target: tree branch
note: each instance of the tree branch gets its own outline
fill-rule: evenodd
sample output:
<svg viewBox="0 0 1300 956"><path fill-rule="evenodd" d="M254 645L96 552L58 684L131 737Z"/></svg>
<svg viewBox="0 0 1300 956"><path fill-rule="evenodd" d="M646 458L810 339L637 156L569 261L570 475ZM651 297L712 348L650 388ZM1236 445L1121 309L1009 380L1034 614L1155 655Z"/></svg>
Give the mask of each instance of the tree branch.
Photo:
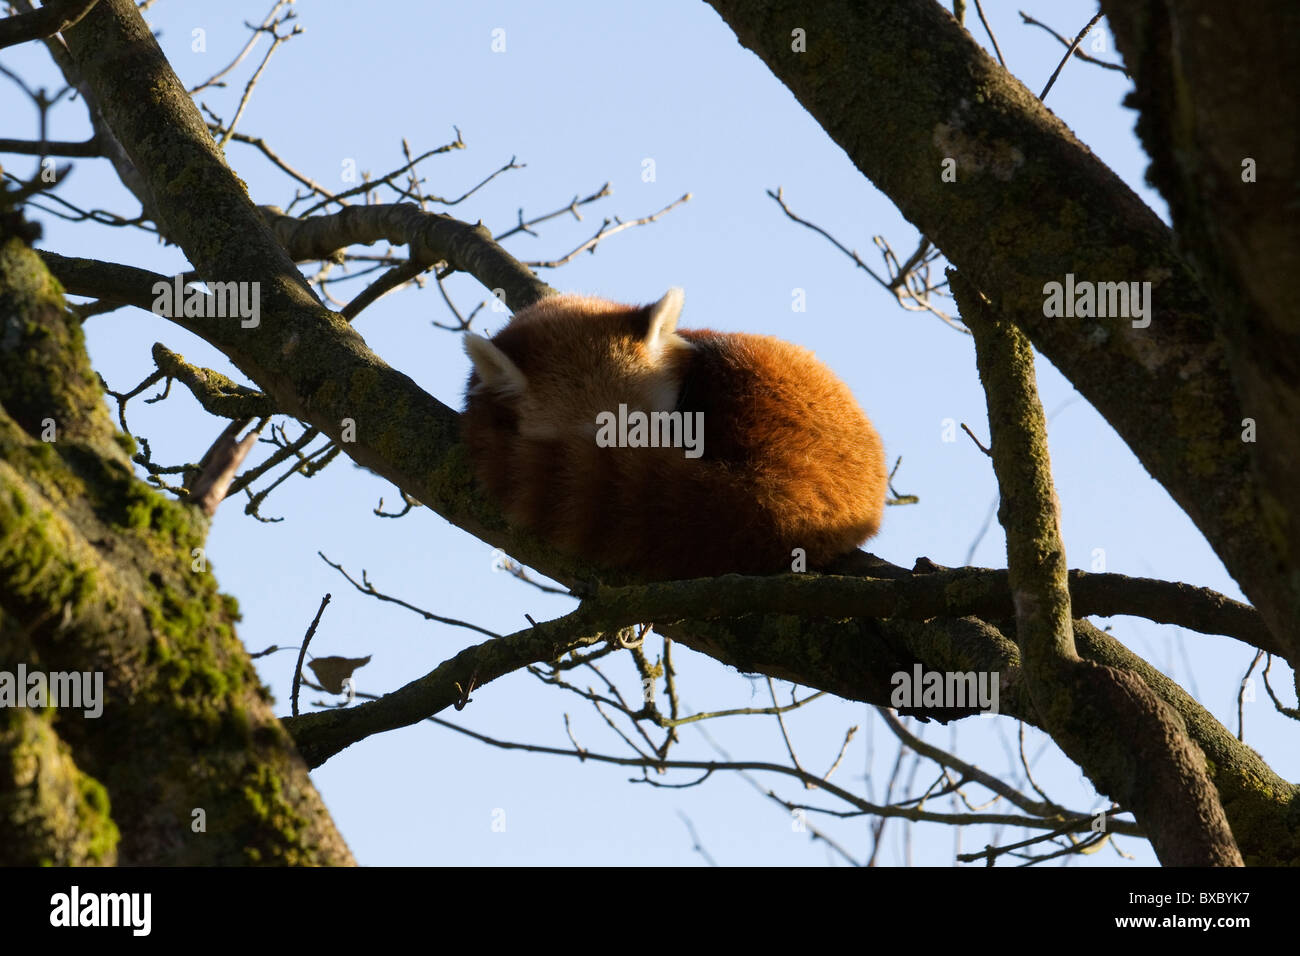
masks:
<svg viewBox="0 0 1300 956"><path fill-rule="evenodd" d="M98 0L49 0L41 8L28 13L16 14L0 20L0 49L32 40L50 37L67 29L80 21Z"/></svg>
<svg viewBox="0 0 1300 956"><path fill-rule="evenodd" d="M1132 811L1164 865L1243 865L1217 792L1209 780L1205 758L1171 708L1131 672L1096 666L1080 659L1075 646L1065 553L1059 530L1059 505L1051 476L1044 415L1037 393L1032 348L1022 332L987 305L976 288L961 275L950 270L949 279L964 320L974 335L978 368L987 395L993 460L1003 504L998 514L1006 532L1009 578L1016 614L1017 633L1030 695L1046 729L1064 752L1078 763L1101 790ZM1111 738L1097 734L1098 726L1124 726L1128 732Z"/></svg>
<svg viewBox="0 0 1300 956"><path fill-rule="evenodd" d="M102 147L97 137L93 137L88 140L80 142L56 141L32 141L0 138L0 153L46 156L95 157L102 155Z"/></svg>
<svg viewBox="0 0 1300 956"><path fill-rule="evenodd" d="M530 664L555 660L572 650L595 643L602 638L602 632L592 628L590 612L580 608L565 617L533 626L506 636L469 647L439 665L432 672L382 697L345 710L328 710L282 719L309 767L317 767L334 754L369 735L413 724L460 702L469 691Z"/></svg>
<svg viewBox="0 0 1300 956"><path fill-rule="evenodd" d="M172 352L160 343L154 343L152 355L159 371L185 385L208 413L217 417L239 420L270 417L277 411L269 397L262 393L238 384L219 372L186 363L182 355Z"/></svg>
<svg viewBox="0 0 1300 956"><path fill-rule="evenodd" d="M496 243L486 226L466 224L446 214L425 212L412 202L348 207L336 213L300 219L282 214L272 207L261 207L275 237L295 261L327 259L353 243L368 244L380 241L409 246L409 264L426 268L444 262L458 270L472 274L489 289L504 289L504 300L514 311L555 291Z"/></svg>

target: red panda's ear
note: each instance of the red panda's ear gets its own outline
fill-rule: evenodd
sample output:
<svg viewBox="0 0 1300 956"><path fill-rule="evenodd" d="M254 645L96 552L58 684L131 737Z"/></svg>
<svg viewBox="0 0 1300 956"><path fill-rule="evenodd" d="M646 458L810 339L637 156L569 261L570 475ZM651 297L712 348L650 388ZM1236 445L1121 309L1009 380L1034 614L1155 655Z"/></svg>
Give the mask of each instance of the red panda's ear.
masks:
<svg viewBox="0 0 1300 956"><path fill-rule="evenodd" d="M497 346L488 339L468 331L465 335L465 348L480 379L473 392L490 391L503 395L516 395L524 393L527 383L526 377L513 361Z"/></svg>
<svg viewBox="0 0 1300 956"><path fill-rule="evenodd" d="M652 353L660 351L664 346L685 344L674 332L684 303L684 291L677 286L669 289L660 300L649 307L648 324L644 343Z"/></svg>

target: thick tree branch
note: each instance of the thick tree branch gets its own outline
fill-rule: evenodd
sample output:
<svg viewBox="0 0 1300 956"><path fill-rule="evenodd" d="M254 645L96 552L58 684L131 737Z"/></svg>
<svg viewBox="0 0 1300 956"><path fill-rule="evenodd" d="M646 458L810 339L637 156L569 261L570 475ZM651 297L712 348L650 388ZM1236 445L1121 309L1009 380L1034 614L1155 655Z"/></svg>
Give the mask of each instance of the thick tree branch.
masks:
<svg viewBox="0 0 1300 956"><path fill-rule="evenodd" d="M446 262L454 269L470 273L489 289L501 289L503 301L514 311L555 291L497 244L483 224L470 225L445 214L424 212L414 203L351 206L337 213L300 219L282 214L273 207L260 207L276 238L295 261L327 259L352 244L368 244L380 241L410 245L409 261L427 267Z"/></svg>
<svg viewBox="0 0 1300 956"><path fill-rule="evenodd" d="M43 6L29 13L15 14L0 20L0 49L35 39L50 37L75 25L98 0L49 0Z"/></svg>
<svg viewBox="0 0 1300 956"><path fill-rule="evenodd" d="M38 254L52 274L57 277L67 293L133 305L150 312L156 297L152 290L155 284L161 282L170 286L174 280L170 277L128 265L76 257L69 257L45 250L38 250ZM190 273L183 281L194 278Z"/></svg>

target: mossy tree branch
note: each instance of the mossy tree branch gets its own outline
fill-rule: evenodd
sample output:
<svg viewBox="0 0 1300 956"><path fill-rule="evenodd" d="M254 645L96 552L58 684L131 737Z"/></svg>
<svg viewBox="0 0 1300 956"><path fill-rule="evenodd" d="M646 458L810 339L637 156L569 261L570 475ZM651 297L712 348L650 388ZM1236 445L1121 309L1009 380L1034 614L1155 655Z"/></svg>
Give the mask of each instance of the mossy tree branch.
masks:
<svg viewBox="0 0 1300 956"><path fill-rule="evenodd" d="M176 379L187 387L207 413L219 417L233 419L245 419L269 417L276 411L269 397L262 393L238 384L221 373L185 362L184 357L168 349L160 343L155 343L151 352L157 368L169 378Z"/></svg>
<svg viewBox="0 0 1300 956"><path fill-rule="evenodd" d="M950 284L964 320L974 337L979 374L987 396L992 455L1000 491L999 519L1006 532L1009 580L1015 610L1016 632L1031 699L1048 732L1067 755L1077 761L1101 791L1132 811L1164 865L1242 865L1242 860L1217 793L1209 779L1205 756L1190 738L1177 714L1132 672L1083 662L1075 648L1064 546L1059 533L1060 509L1051 474L1045 418L1037 392L1032 348L1022 331L986 304L973 284L949 269ZM1102 725L1123 728L1124 732L1111 737L1097 732Z"/></svg>

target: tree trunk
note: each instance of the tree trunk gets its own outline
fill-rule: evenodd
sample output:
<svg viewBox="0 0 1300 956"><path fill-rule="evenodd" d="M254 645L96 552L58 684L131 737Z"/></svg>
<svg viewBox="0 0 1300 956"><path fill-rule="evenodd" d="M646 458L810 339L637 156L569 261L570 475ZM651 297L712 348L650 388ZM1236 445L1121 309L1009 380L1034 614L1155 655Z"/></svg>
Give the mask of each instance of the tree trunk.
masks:
<svg viewBox="0 0 1300 956"><path fill-rule="evenodd" d="M134 477L129 459L131 440L116 430L105 407L103 390L88 362L80 326L64 303L61 290L22 236L19 217L6 214L0 222L0 672L102 674L101 716L86 708L0 707L0 864L345 864L353 861L311 782L291 740L271 711L269 699L232 627L239 616L234 600L220 593L202 552L208 524L200 508L168 500Z"/></svg>

